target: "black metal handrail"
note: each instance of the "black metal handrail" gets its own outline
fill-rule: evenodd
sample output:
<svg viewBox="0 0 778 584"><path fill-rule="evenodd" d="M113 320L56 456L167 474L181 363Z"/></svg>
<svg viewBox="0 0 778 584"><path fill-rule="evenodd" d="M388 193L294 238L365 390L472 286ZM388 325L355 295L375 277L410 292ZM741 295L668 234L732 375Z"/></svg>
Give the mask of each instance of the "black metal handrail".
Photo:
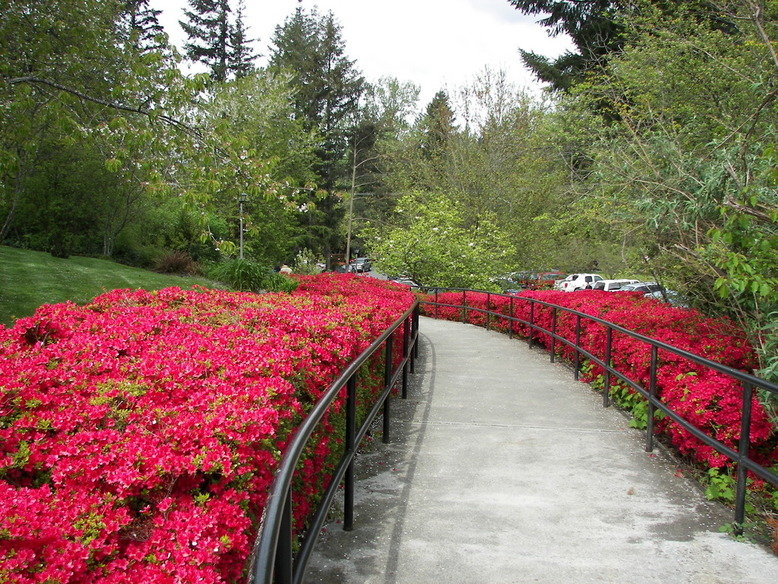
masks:
<svg viewBox="0 0 778 584"><path fill-rule="evenodd" d="M305 568L340 483L344 480L344 531L353 529L354 483L353 461L358 447L379 411L383 410L383 442L388 443L390 435L390 391L402 377L402 399L407 397L408 373L414 373L414 360L417 355L419 304L415 303L391 325L341 373L325 392L301 424L283 454L266 503L249 563L248 583L261 584L299 584L302 580ZM299 460L311 435L345 386L347 394L344 451L320 503L304 533L298 553L293 555L292 510L292 480ZM361 366L380 350L383 344L385 354L384 387L359 429L356 428L356 375ZM392 368L394 333L403 325L403 355L396 368Z"/></svg>
<svg viewBox="0 0 778 584"><path fill-rule="evenodd" d="M658 409L694 436L731 460L737 467L737 484L735 498L735 511L734 532L741 535L744 521L747 478L748 470L778 488L778 475L753 460L749 456L752 401L754 387L760 388L778 396L778 385L630 330L598 317L572 309L534 298L459 288L433 288L434 301L423 300L419 303L439 307L462 309L462 321L466 323L468 310L487 315L487 326L491 325L491 318L496 317L523 324L529 328L528 341L531 348L535 333L550 335L551 345L549 349L551 362L555 361L557 340L575 350L574 375L578 380L581 354L605 370L603 397L603 407L610 406L609 393L612 377L619 379L635 390L647 400L648 406L645 451L653 451L654 415ZM740 435L737 451L731 448L700 430L657 398L657 379L658 351L662 349L738 380L743 388ZM611 366L612 336L614 330L648 344L651 348L649 383L647 389ZM605 359L601 359L580 345L581 319L586 319L603 325L606 329ZM509 298L509 314L467 305L466 293L485 293L487 308L492 297ZM556 328L558 310L576 316L575 342L557 334ZM541 305L552 309L552 322L550 331L535 323L535 305ZM514 301L530 302L530 320L516 317L514 311ZM442 303L438 301L439 293L462 292L462 304ZM509 335L513 335L513 327L509 326Z"/></svg>

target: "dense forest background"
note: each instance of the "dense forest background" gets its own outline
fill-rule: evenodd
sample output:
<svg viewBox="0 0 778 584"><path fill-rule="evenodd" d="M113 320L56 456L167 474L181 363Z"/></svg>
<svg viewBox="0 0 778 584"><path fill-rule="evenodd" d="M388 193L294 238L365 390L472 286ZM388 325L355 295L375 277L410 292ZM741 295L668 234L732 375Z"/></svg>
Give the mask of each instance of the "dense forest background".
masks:
<svg viewBox="0 0 778 584"><path fill-rule="evenodd" d="M358 56L348 56L337 16L299 8L275 29L265 67L260 67L237 0L190 0L182 25L188 39L180 52L170 44L148 0L0 0L0 244L72 255L107 256L125 263L164 270L203 270L238 254L239 209L243 207L245 257L261 265L327 263L369 253L387 273L410 276L423 284L488 288L495 277L508 272L554 269L653 278L680 290L704 312L729 315L747 328L762 354L765 376L778 377L776 271L778 62L775 0L507 0L521 12L538 17L551 34L568 33L576 49L553 60L524 50L519 57L547 87L541 94L510 86L502 72L486 68L469 86L438 92L428 104L418 103L419 88L398 78L367 80L359 70ZM185 74L185 63L199 63L208 73Z"/></svg>

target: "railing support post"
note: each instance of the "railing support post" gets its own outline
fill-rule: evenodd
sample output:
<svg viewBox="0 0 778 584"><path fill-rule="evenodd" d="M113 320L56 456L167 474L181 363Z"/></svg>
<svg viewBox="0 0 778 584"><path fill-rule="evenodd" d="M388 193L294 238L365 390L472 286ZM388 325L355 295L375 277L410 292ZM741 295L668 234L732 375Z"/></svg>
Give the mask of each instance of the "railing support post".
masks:
<svg viewBox="0 0 778 584"><path fill-rule="evenodd" d="M743 403L741 415L741 422L737 466L737 484L736 489L735 512L734 533L737 535L742 535L745 516L745 510L747 479L746 467L742 462L748 458L750 443L750 433L752 409L753 388L751 384L743 382Z"/></svg>
<svg viewBox="0 0 778 584"><path fill-rule="evenodd" d="M606 335L605 366L605 375L603 395L603 407L610 407L610 401L611 369L612 347L612 329L607 326Z"/></svg>
<svg viewBox="0 0 778 584"><path fill-rule="evenodd" d="M487 330L491 330L491 323L492 317L491 312L491 293L487 292L486 308L487 312L486 317L487 315Z"/></svg>
<svg viewBox="0 0 778 584"><path fill-rule="evenodd" d="M466 296L466 292L464 289L462 292L462 322L465 323L467 322L467 311Z"/></svg>
<svg viewBox="0 0 778 584"><path fill-rule="evenodd" d="M580 359L580 355L579 348L580 344L581 328L581 319L580 315L576 315L575 345L574 379L577 381L579 379Z"/></svg>
<svg viewBox="0 0 778 584"><path fill-rule="evenodd" d="M556 335L557 325L557 309L555 306L552 310L552 318L551 339L551 343L550 358L551 364L555 362Z"/></svg>
<svg viewBox="0 0 778 584"><path fill-rule="evenodd" d="M418 337L420 309L418 304L413 313L413 336L415 340L413 347L412 357L411 362L411 373L415 373L415 359L418 358L419 348Z"/></svg>
<svg viewBox="0 0 778 584"><path fill-rule="evenodd" d="M407 399L408 388L409 358L410 336L410 319L407 319L403 326L403 360L404 358L402 377L402 384L401 395L402 399Z"/></svg>
<svg viewBox="0 0 778 584"><path fill-rule="evenodd" d="M393 335L386 340L384 355L385 359L384 378L384 387L387 387L391 381L392 373L393 349L392 351L393 341ZM383 431L382 442L386 444L390 443L390 406L391 390L384 399L383 410Z"/></svg>
<svg viewBox="0 0 778 584"><path fill-rule="evenodd" d="M657 356L658 350L656 346L652 345L651 350L650 373L648 406L647 411L646 444L645 448L646 452L651 452L653 449L654 420L656 408L654 403L657 393L656 375L657 367Z"/></svg>
<svg viewBox="0 0 778 584"><path fill-rule="evenodd" d="M528 334L528 347L531 349L533 345L534 325L534 313L535 303L530 299L530 322Z"/></svg>
<svg viewBox="0 0 778 584"><path fill-rule="evenodd" d="M292 584L293 580L292 519L292 494L290 488L286 495L280 524L278 544L276 548L274 573L276 580L279 584Z"/></svg>
<svg viewBox="0 0 778 584"><path fill-rule="evenodd" d="M345 444L346 452L350 452L355 448L356 426L356 374L350 377L347 383L346 424L346 437ZM344 484L344 531L349 531L353 530L354 511L354 464L353 459L348 465L345 473Z"/></svg>
<svg viewBox="0 0 778 584"><path fill-rule="evenodd" d="M509 333L509 338L512 339L513 337L513 328L514 320L513 322L514 312L514 298L512 295L509 299L509 317L508 321Z"/></svg>

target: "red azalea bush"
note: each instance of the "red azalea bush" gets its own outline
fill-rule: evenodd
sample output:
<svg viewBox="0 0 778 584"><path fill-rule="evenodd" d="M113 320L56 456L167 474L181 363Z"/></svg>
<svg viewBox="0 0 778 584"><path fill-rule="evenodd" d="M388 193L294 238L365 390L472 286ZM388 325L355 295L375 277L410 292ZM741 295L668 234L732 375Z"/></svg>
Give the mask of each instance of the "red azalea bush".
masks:
<svg viewBox="0 0 778 584"><path fill-rule="evenodd" d="M337 374L414 303L408 288L354 275L301 276L296 293L259 295L208 290L112 291L81 307L70 303L41 306L35 315L0 330L0 579L1 583L113 583L239 582L279 456L300 421ZM295 501L295 524L301 526L341 452L338 415L344 404L338 403L311 445L298 472L299 491ZM364 408L380 383L380 372L359 385Z"/></svg>
<svg viewBox="0 0 778 584"><path fill-rule="evenodd" d="M533 310L524 298L533 298L596 316L632 331L739 370L752 371L756 365L755 353L741 330L728 320L704 317L695 310L676 308L638 293L624 292L580 291L573 293L553 291L527 291L511 298L476 292L453 292L438 294L437 301L445 304L460 305L507 314L529 321L531 309L536 324L548 330L552 328L552 308L536 304ZM740 434L742 389L737 380L661 349L658 354L657 384L658 396L666 405L704 432L736 450ZM616 370L646 389L649 385L651 347L623 333L612 333L612 364ZM657 431L664 432L678 450L714 468L730 464L726 457L700 441L667 417L657 421ZM778 461L775 431L761 403L754 396L750 438L753 457L768 466ZM605 326L581 318L581 346L604 361L606 332ZM465 310L465 319L472 324L508 331L508 321L487 315L475 310ZM576 316L558 310L556 332L574 343L576 336ZM463 321L462 308L423 306L424 311L428 316ZM599 380L604 372L598 365L585 371L584 381ZM574 359L574 350L558 341L555 349L563 358ZM548 349L551 345L551 335L534 333L533 338ZM513 332L526 338L529 334L529 326L513 323Z"/></svg>

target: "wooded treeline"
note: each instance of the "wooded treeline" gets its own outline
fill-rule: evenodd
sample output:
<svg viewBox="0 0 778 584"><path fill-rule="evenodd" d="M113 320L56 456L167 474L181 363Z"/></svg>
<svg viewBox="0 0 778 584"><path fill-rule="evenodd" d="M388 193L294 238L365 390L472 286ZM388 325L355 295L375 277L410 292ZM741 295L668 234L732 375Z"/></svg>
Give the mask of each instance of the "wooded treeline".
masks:
<svg viewBox="0 0 778 584"><path fill-rule="evenodd" d="M442 89L427 105L418 103L419 88L398 79L366 80L347 50L336 15L299 8L277 27L260 68L241 1L191 0L181 24L188 37L181 56L169 43L148 0L51 0L47 2L0 0L0 242L66 255L102 255L142 266L182 267L183 257L203 265L236 255L239 199L245 193L246 257L270 267L300 257L328 262L356 251L374 256L384 270L413 277L425 284L489 287L493 277L511 271L559 269L652 277L681 290L707 312L731 315L749 328L763 352L767 374L778 375L776 336L777 79L776 0L593 0L589 1L507 0L521 12L539 17L551 33L569 33L576 48L552 61L523 46L520 58L548 87L541 95L511 86L501 72L487 68L466 87ZM207 69L202 75L181 73L187 60Z"/></svg>

